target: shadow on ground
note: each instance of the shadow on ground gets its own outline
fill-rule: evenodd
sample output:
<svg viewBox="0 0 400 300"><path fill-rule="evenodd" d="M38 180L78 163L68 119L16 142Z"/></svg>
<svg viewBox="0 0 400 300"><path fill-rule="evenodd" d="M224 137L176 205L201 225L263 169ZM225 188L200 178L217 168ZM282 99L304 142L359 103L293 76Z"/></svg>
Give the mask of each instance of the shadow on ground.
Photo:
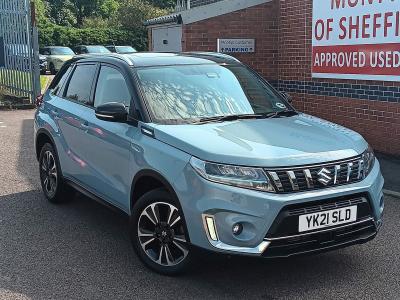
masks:
<svg viewBox="0 0 400 300"><path fill-rule="evenodd" d="M36 159L36 155L34 145L34 138L33 119L23 119L22 122L20 144L18 155L18 162L17 168L20 175L24 177L32 186L39 188L40 184L38 177L38 164Z"/></svg>

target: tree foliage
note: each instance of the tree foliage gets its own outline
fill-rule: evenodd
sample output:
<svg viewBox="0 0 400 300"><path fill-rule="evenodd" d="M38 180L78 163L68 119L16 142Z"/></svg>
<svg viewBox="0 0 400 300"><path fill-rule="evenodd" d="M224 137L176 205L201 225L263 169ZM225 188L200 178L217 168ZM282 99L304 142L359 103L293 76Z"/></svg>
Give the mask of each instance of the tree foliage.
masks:
<svg viewBox="0 0 400 300"><path fill-rule="evenodd" d="M57 45L74 46L80 44L124 44L131 45L140 50L145 50L147 42L147 34L143 24L144 20L167 14L175 4L175 0L35 0L39 26L39 41L41 46L48 45Z"/></svg>

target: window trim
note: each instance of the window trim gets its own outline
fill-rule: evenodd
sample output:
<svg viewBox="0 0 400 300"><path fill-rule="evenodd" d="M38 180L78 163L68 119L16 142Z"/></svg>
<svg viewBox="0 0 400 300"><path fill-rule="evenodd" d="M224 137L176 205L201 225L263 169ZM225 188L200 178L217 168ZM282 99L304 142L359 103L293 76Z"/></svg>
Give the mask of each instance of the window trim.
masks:
<svg viewBox="0 0 400 300"><path fill-rule="evenodd" d="M71 65L73 70L71 70L68 78L65 83L63 88L62 95L58 97L60 97L65 100L75 103L76 103L89 108L94 109L93 103L94 105L93 92L95 79L98 75L99 69L99 63L97 62L84 62L80 63L78 62L73 64ZM78 66L82 66L85 65L93 65L96 67L94 75L92 79L89 97L89 105L88 103L84 103L80 101L68 98L66 95L67 92L70 84L70 82Z"/></svg>
<svg viewBox="0 0 400 300"><path fill-rule="evenodd" d="M65 75L67 76L66 79L60 87L56 94L55 92L54 94L54 89L56 88L58 84L54 87L52 91L51 90L52 95L54 95L58 97L62 98L62 95L64 92L66 84L68 81L70 76L73 69L70 64L64 74ZM63 76L61 76L59 80L60 82Z"/></svg>

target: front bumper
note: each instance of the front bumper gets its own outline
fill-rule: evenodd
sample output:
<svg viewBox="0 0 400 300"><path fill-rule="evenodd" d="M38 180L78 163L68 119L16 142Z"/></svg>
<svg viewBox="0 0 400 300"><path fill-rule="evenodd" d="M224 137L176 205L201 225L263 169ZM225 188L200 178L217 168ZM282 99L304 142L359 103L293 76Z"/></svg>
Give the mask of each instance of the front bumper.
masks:
<svg viewBox="0 0 400 300"><path fill-rule="evenodd" d="M189 164L185 169L179 179L175 182L174 187L183 209L191 243L196 246L212 251L270 257L279 257L312 252L324 251L367 241L375 237L381 224L381 216L383 212L383 195L382 190L384 181L380 171L379 164L377 160L369 175L363 181L351 184L313 191L289 194L277 194L248 190L209 182L198 176ZM367 199L370 210L363 229L352 227L355 223L334 227L322 232L318 231L308 235L311 239L306 239L293 232L288 235L277 236L272 234L273 226L281 212L292 206L307 206L311 203L326 204L341 199L349 199L361 195ZM213 218L218 239L213 241L205 222L205 216ZM243 224L243 229L240 234L234 235L231 228L237 223ZM355 230L350 230L346 233L345 228Z"/></svg>

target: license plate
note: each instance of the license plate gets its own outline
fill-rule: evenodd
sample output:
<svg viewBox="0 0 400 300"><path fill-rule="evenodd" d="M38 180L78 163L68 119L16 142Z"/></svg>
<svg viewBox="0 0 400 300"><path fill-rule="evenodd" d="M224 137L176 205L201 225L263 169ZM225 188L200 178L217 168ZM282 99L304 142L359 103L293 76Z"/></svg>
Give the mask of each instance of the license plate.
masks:
<svg viewBox="0 0 400 300"><path fill-rule="evenodd" d="M299 232L304 232L338 225L353 222L357 220L357 206L348 207L342 208L326 211L304 215L299 216Z"/></svg>

